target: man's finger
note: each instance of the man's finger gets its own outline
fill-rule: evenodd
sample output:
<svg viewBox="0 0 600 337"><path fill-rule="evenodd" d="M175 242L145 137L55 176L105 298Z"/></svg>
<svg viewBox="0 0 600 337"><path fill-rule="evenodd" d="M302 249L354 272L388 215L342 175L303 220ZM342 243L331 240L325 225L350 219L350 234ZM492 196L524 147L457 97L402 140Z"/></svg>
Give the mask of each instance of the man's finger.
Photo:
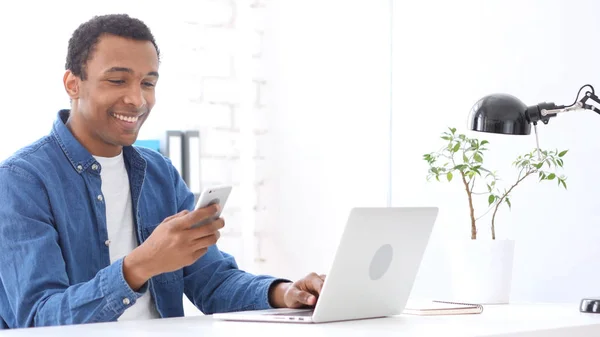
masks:
<svg viewBox="0 0 600 337"><path fill-rule="evenodd" d="M175 218L176 218L184 215L190 212L188 210L184 210L180 212L170 216L164 219L163 222L167 222Z"/></svg>
<svg viewBox="0 0 600 337"><path fill-rule="evenodd" d="M192 249L195 251L203 248L207 248L211 246L215 245L220 237L220 232L215 232L214 234L206 236L194 241L193 244Z"/></svg>
<svg viewBox="0 0 600 337"><path fill-rule="evenodd" d="M315 273L315 275L309 278L308 282L309 290L312 290L319 294L320 294L322 288L324 283L322 279L317 275Z"/></svg>
<svg viewBox="0 0 600 337"><path fill-rule="evenodd" d="M304 305L307 305L312 306L316 304L316 297L313 295L305 291L303 291L294 286L290 289L290 290L292 294L293 300Z"/></svg>
<svg viewBox="0 0 600 337"><path fill-rule="evenodd" d="M218 212L220 208L219 204L214 204L203 208L197 209L182 216L174 220L177 222L175 226L178 228L189 229L193 225L201 222L201 221L209 219L215 216Z"/></svg>
<svg viewBox="0 0 600 337"><path fill-rule="evenodd" d="M196 241L200 239L209 235L213 235L216 231L217 232L224 227L224 218L220 218L216 220L205 225L190 229L186 236L192 241Z"/></svg>

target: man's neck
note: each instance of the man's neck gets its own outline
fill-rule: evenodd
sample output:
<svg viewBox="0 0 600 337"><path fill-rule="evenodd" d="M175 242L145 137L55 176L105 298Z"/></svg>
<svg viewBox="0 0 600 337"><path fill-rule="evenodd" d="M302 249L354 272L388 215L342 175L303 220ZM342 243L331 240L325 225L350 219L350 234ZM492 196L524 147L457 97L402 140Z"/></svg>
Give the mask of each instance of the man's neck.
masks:
<svg viewBox="0 0 600 337"><path fill-rule="evenodd" d="M92 131L87 128L80 114L74 108L70 112L67 120L65 124L77 141L93 155L103 157L114 157L119 155L122 150L122 146L112 145L104 143L102 140L95 137Z"/></svg>

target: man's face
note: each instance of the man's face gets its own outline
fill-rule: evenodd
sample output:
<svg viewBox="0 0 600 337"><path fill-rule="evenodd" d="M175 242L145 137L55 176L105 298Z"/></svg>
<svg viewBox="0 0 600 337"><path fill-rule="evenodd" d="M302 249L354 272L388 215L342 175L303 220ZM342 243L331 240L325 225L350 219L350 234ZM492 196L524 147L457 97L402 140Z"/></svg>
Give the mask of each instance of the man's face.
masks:
<svg viewBox="0 0 600 337"><path fill-rule="evenodd" d="M102 35L91 54L91 58L87 62L85 72L88 78L83 81L78 78L73 79L78 86L76 95L73 106L74 110L72 127L77 128L74 133L80 138L84 138L85 146L92 150L93 154L113 153L122 146L128 146L134 143L141 127L147 118L155 102L155 88L158 78L158 57L154 45L149 41L138 41L111 35Z"/></svg>

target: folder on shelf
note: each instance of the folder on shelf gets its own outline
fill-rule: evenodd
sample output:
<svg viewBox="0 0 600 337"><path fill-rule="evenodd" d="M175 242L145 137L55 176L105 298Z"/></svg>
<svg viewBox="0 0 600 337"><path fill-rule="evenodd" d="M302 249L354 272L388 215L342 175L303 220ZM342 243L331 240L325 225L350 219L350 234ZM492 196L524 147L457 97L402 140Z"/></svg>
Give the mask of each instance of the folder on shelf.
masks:
<svg viewBox="0 0 600 337"><path fill-rule="evenodd" d="M175 130L170 130L165 132L164 139L161 143L161 153L170 159L173 165L182 177L185 173L184 171L183 160L183 132Z"/></svg>
<svg viewBox="0 0 600 337"><path fill-rule="evenodd" d="M183 167L184 174L183 178L191 192L198 196L201 192L200 171L200 135L199 131L193 130L188 130L183 135L183 154L184 152L183 161Z"/></svg>
<svg viewBox="0 0 600 337"><path fill-rule="evenodd" d="M160 152L160 140L156 139L139 139L134 142L135 147L136 146L143 147L153 150L157 152Z"/></svg>
<svg viewBox="0 0 600 337"><path fill-rule="evenodd" d="M404 310L403 314L416 315L446 315L469 314L479 314L483 312L483 306L479 304L442 301L430 300L409 300Z"/></svg>

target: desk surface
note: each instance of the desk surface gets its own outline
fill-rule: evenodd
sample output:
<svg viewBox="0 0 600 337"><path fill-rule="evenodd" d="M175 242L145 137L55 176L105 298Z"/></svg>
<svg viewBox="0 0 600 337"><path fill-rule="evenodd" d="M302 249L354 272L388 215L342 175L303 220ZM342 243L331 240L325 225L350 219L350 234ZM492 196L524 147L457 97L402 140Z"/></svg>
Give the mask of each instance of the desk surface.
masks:
<svg viewBox="0 0 600 337"><path fill-rule="evenodd" d="M146 321L134 321L37 328L19 329L0 332L1 336L55 336L59 337L90 336L114 337L119 336L212 336L234 336L242 334L246 336L309 336L313 337L326 336L363 336L367 333L378 336L477 336L566 336L570 337L600 335L600 314L587 314L578 312L578 303L573 304L530 304L488 305L481 314L448 316L415 316L403 315L385 318L342 322L315 324L233 322L215 320L210 316L197 316Z"/></svg>

